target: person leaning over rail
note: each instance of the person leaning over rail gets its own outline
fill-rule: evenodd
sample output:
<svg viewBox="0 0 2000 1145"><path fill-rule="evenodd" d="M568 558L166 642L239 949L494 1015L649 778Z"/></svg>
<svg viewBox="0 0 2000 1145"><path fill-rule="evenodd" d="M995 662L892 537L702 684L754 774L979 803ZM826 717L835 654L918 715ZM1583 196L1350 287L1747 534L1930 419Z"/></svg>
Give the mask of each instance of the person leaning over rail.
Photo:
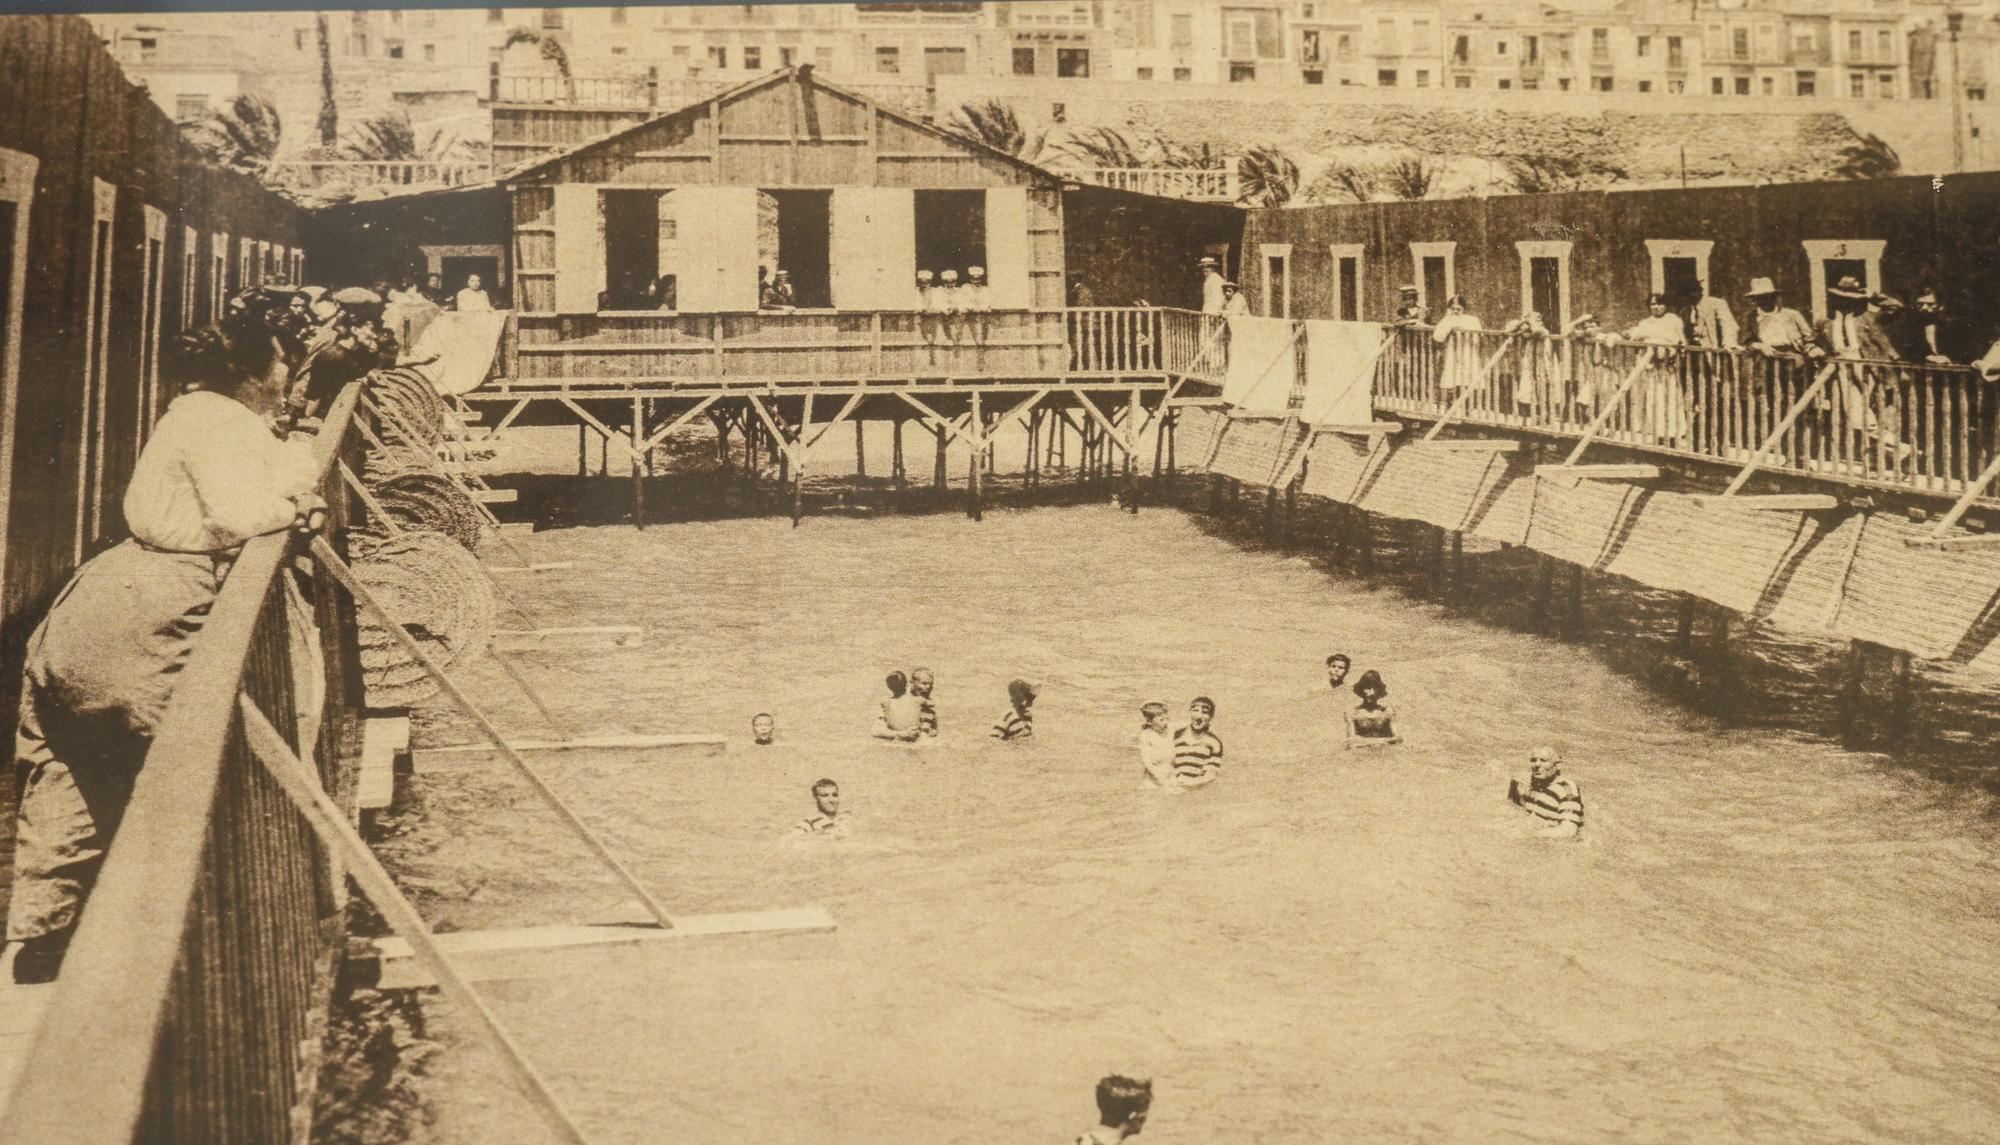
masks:
<svg viewBox="0 0 2000 1145"><path fill-rule="evenodd" d="M250 537L319 527L325 506L312 491L317 475L308 443L279 441L272 424L289 379L288 344L254 312L182 335L170 368L201 387L174 400L142 450L122 503L132 537L79 567L28 641L15 752L19 788L14 883L7 924L7 939L18 944L16 981L47 981L55 975L177 682L236 554Z"/></svg>
<svg viewBox="0 0 2000 1145"><path fill-rule="evenodd" d="M1539 821L1538 835L1550 838L1574 839L1579 835L1584 823L1584 806L1577 784L1562 774L1560 754L1552 746L1537 746L1529 754L1530 771L1509 781L1508 799Z"/></svg>

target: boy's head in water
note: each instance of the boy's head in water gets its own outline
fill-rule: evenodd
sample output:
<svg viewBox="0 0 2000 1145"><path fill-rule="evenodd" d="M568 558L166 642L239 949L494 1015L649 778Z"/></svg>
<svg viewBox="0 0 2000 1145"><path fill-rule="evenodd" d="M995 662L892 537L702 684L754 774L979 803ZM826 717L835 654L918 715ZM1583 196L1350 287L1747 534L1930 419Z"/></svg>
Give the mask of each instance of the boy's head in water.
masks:
<svg viewBox="0 0 2000 1145"><path fill-rule="evenodd" d="M1109 1075L1099 1081L1096 1090L1096 1100L1100 1113L1100 1122L1103 1127L1116 1130L1121 1138L1135 1136L1140 1133L1148 1116L1152 1094L1150 1080L1138 1080L1119 1075Z"/></svg>
<svg viewBox="0 0 2000 1145"><path fill-rule="evenodd" d="M1143 722L1145 727L1164 734L1168 729L1167 720L1168 708L1164 703L1156 702L1150 702L1143 705L1141 710Z"/></svg>
<svg viewBox="0 0 2000 1145"><path fill-rule="evenodd" d="M1025 712L1031 707L1036 698L1036 693L1033 687L1024 680L1017 679L1010 682L1008 689L1010 701L1017 710Z"/></svg>
<svg viewBox="0 0 2000 1145"><path fill-rule="evenodd" d="M1204 696L1194 698L1189 705L1189 727L1195 731L1205 731L1215 715L1215 704L1213 700Z"/></svg>
<svg viewBox="0 0 2000 1145"><path fill-rule="evenodd" d="M767 713L758 713L751 719L751 726L753 734L753 742L759 745L768 745L772 743L774 738L775 724L774 717Z"/></svg>
<svg viewBox="0 0 2000 1145"><path fill-rule="evenodd" d="M893 671L886 678L886 684L892 696L899 698L905 694L908 689L908 680L901 671Z"/></svg>
<svg viewBox="0 0 2000 1145"><path fill-rule="evenodd" d="M838 786L832 779L823 778L815 783L811 789L819 813L829 818L836 817L839 809L840 798Z"/></svg>
<svg viewBox="0 0 2000 1145"><path fill-rule="evenodd" d="M1561 755L1554 747L1544 745L1533 748L1529 754L1531 777L1536 786L1549 783L1561 772Z"/></svg>
<svg viewBox="0 0 2000 1145"><path fill-rule="evenodd" d="M1329 656L1326 660L1329 685L1337 689L1342 686L1351 667L1351 659L1344 654L1336 653Z"/></svg>
<svg viewBox="0 0 2000 1145"><path fill-rule="evenodd" d="M920 697L929 697L934 689L934 677L931 669L919 667L913 670L910 676L910 689L912 693Z"/></svg>

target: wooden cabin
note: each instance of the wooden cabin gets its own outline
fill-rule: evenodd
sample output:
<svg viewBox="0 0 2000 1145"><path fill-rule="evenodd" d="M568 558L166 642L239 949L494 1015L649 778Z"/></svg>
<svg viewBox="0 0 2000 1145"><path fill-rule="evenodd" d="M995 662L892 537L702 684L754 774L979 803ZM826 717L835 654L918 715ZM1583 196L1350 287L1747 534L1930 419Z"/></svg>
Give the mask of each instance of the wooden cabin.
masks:
<svg viewBox="0 0 2000 1145"><path fill-rule="evenodd" d="M700 380L821 381L957 376L1046 376L1067 371L1062 181L1047 171L823 83L804 66L777 73L527 167L505 178L511 209L517 334L504 359L509 384L624 385ZM797 310L759 310L761 274L782 270L794 285ZM984 268L985 288L959 287L955 297L919 290L918 271L955 272L963 283L972 267Z"/></svg>

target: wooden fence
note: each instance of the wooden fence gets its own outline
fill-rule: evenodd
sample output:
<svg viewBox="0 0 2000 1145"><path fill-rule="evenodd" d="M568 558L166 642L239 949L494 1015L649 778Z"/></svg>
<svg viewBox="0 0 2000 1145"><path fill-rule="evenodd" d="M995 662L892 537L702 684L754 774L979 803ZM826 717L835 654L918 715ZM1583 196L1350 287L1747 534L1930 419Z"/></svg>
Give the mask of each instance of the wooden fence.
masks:
<svg viewBox="0 0 2000 1145"><path fill-rule="evenodd" d="M107 1145L154 1141L190 1145L306 1142L325 1013L344 929L342 874L245 742L237 697L249 697L303 759L316 760L320 785L351 813L362 695L353 605L321 571L311 592L318 648L304 640L284 583L299 539L279 533L251 541L230 571L181 678L78 929L0 1130L0 1145ZM359 463L352 423L358 384L340 396L320 435L321 491L331 507L327 529L340 537L350 504L335 462Z"/></svg>

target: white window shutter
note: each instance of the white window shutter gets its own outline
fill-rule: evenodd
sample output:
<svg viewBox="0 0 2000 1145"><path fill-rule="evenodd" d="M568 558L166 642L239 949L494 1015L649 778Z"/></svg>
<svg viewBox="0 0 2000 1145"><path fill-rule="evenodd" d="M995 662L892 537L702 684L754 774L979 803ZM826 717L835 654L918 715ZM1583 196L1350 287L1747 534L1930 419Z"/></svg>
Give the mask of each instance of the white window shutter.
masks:
<svg viewBox="0 0 2000 1145"><path fill-rule="evenodd" d="M677 275L678 310L687 312L753 311L757 309L756 257L757 195L756 188L699 186L678 187L669 197L678 249L664 272Z"/></svg>
<svg viewBox="0 0 2000 1145"><path fill-rule="evenodd" d="M877 307L884 309L912 310L921 308L922 300L915 286L916 258L914 192L908 189L874 187L871 227L874 271L878 277Z"/></svg>
<svg viewBox="0 0 2000 1145"><path fill-rule="evenodd" d="M829 258L831 303L836 309L865 310L878 308L877 263L870 220L875 187L842 187L832 190L830 212Z"/></svg>
<svg viewBox="0 0 2000 1145"><path fill-rule="evenodd" d="M985 242L989 309L1029 309L1032 301L1030 273L1033 237L1029 232L1028 190L1024 187L988 188L985 199Z"/></svg>
<svg viewBox="0 0 2000 1145"><path fill-rule="evenodd" d="M563 314L589 314L597 312L599 295L605 288L605 263L599 190L596 186L583 184L559 184L554 187L555 265L555 310Z"/></svg>

